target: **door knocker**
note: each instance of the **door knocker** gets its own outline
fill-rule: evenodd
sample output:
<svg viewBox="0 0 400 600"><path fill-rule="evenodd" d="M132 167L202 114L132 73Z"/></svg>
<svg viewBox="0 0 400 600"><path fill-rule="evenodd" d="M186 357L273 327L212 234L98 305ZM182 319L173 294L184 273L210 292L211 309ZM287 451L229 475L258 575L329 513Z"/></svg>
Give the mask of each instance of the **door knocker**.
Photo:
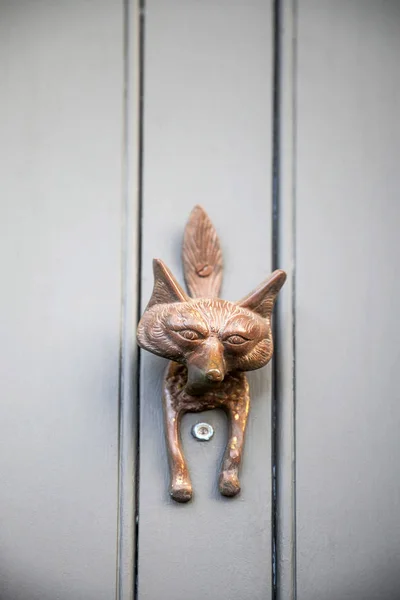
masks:
<svg viewBox="0 0 400 600"><path fill-rule="evenodd" d="M227 413L229 421L229 435L219 478L219 490L222 495L232 497L240 493L239 470L250 403L248 380L244 372L261 368L269 362L273 353L271 315L278 293L286 279L285 271L277 270L266 281L239 302L231 302L218 298L222 279L222 253L215 229L202 207L196 206L193 210L185 229L183 244L183 265L185 281L190 295L186 294L164 263L158 259L153 260L154 284L152 295L138 326L137 339L142 348L170 360L163 383L163 404L166 440L170 469L170 496L178 502L186 502L192 499L192 485L180 438L180 421L185 412L199 412L220 407Z"/></svg>

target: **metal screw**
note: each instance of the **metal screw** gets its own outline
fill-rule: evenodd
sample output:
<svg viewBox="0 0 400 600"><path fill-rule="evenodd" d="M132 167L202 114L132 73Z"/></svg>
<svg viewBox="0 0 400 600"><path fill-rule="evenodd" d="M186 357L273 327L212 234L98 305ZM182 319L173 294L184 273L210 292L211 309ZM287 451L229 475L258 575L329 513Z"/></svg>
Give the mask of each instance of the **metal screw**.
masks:
<svg viewBox="0 0 400 600"><path fill-rule="evenodd" d="M198 423L193 426L191 432L194 438L200 441L209 441L213 437L214 433L213 427L210 424L202 422L203 423Z"/></svg>

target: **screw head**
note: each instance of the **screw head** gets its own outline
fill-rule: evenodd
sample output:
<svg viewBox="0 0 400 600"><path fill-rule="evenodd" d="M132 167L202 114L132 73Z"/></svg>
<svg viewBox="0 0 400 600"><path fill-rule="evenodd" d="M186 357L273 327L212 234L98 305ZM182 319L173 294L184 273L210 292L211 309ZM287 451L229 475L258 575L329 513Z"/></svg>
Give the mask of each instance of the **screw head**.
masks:
<svg viewBox="0 0 400 600"><path fill-rule="evenodd" d="M192 428L191 432L194 438L200 441L208 441L212 438L214 434L214 430L212 426L207 423L202 422L194 425Z"/></svg>

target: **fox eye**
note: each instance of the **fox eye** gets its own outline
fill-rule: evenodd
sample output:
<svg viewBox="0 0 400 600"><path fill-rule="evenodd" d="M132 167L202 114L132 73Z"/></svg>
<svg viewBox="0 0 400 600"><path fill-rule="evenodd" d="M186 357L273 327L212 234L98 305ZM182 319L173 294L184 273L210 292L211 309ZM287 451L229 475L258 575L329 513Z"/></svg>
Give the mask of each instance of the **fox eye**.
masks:
<svg viewBox="0 0 400 600"><path fill-rule="evenodd" d="M249 341L248 339L240 335L236 334L235 334L226 338L225 341L226 342L233 345L239 345Z"/></svg>
<svg viewBox="0 0 400 600"><path fill-rule="evenodd" d="M186 330L181 330L177 333L186 340L193 341L195 341L203 338L203 336L198 332L192 329L184 329Z"/></svg>

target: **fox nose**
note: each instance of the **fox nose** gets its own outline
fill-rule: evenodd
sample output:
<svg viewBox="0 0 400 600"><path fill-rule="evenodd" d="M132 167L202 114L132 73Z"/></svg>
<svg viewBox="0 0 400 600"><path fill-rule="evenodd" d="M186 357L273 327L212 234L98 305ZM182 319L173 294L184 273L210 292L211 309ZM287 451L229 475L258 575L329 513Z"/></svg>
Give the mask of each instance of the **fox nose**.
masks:
<svg viewBox="0 0 400 600"><path fill-rule="evenodd" d="M213 382L221 382L223 379L223 373L218 369L212 368L207 371L206 374L207 379Z"/></svg>

